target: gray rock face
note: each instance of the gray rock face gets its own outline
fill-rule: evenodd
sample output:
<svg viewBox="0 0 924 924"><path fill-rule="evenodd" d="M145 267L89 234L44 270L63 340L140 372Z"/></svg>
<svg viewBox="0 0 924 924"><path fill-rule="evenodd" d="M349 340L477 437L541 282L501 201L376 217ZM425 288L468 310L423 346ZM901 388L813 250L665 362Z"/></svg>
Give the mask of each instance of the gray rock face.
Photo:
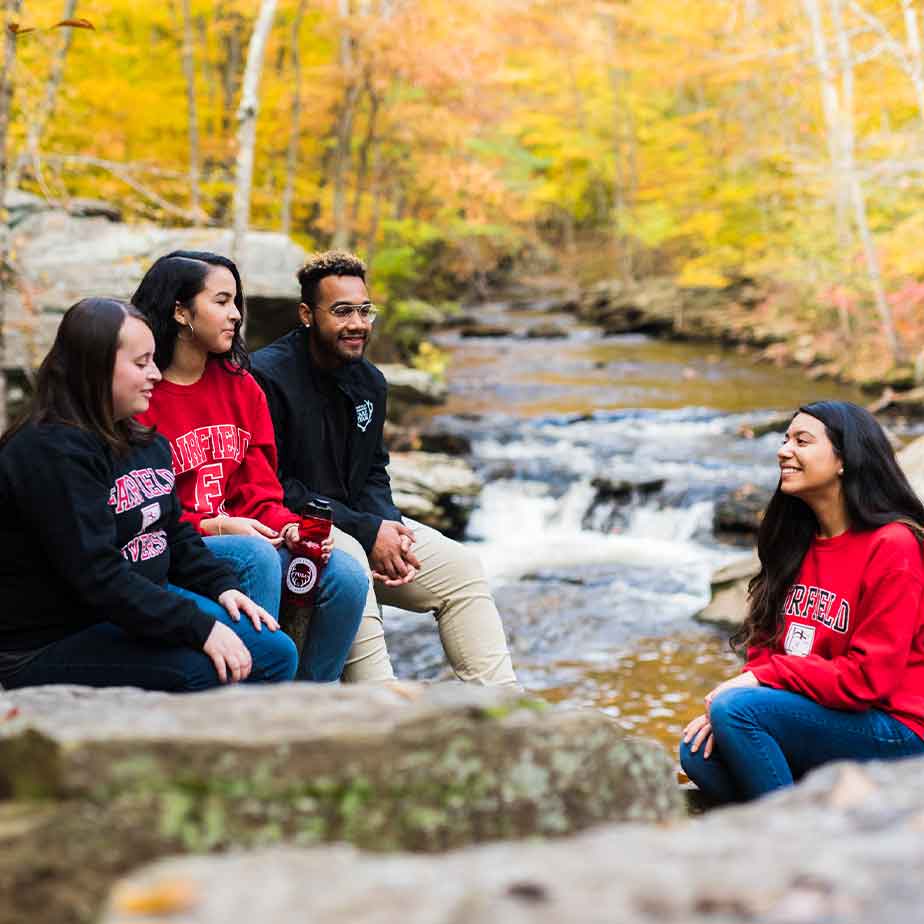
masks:
<svg viewBox="0 0 924 924"><path fill-rule="evenodd" d="M310 919L315 924L382 924L394 921L409 924L557 924L568 921L608 924L731 924L760 921L781 924L908 924L921 919L924 885L920 873L924 859L924 760L872 765L837 764L818 771L800 786L748 806L714 812L700 819L668 827L610 826L555 842L474 847L437 857L377 856L341 846L304 851L278 850L232 856L166 861L130 877L114 889L103 922L123 924L131 909L172 904L178 918L189 924L219 924L236 919L292 924Z"/></svg>
<svg viewBox="0 0 924 924"><path fill-rule="evenodd" d="M897 453L897 459L910 483L919 497L924 497L924 437L918 437Z"/></svg>
<svg viewBox="0 0 924 924"><path fill-rule="evenodd" d="M428 372L399 364L381 364L377 366L387 380L389 388L389 400L410 404L440 404L446 401L448 390L446 384Z"/></svg>
<svg viewBox="0 0 924 924"><path fill-rule="evenodd" d="M669 821L685 812L670 758L658 745L629 738L602 712L559 710L515 694L463 686L400 684L376 687L293 684L269 687L242 687L184 696L119 689L45 687L0 694L0 797L0 805L18 808L17 818L0 811L0 882L5 896L0 921L61 922L90 918L113 877L144 861L179 851L197 852L232 846L345 841L379 850L439 850L492 839L567 834L611 819ZM86 908L81 919L70 909L76 892Z"/></svg>
<svg viewBox="0 0 924 924"><path fill-rule="evenodd" d="M152 225L126 225L102 216L99 209L83 209L84 217L33 203L34 198L18 194L12 204L13 227L11 241L18 281L8 311L8 361L15 365L37 365L49 348L62 312L72 304L88 294L129 298L149 265L159 256L177 249L208 250L229 255L232 232L221 229L164 228ZM252 232L247 235L246 256L242 268L248 298L282 301L297 305L298 295L295 273L306 257L305 251L285 235L269 232Z"/></svg>
<svg viewBox="0 0 924 924"><path fill-rule="evenodd" d="M711 585L712 595L709 605L693 617L698 621L731 629L737 628L743 623L747 613L747 593L749 581L759 572L759 561L755 551L751 556L719 569L712 577Z"/></svg>
<svg viewBox="0 0 924 924"><path fill-rule="evenodd" d="M440 530L453 537L461 537L481 489L481 481L468 463L459 458L439 453L417 452L391 453L389 469L394 501L403 514Z"/></svg>

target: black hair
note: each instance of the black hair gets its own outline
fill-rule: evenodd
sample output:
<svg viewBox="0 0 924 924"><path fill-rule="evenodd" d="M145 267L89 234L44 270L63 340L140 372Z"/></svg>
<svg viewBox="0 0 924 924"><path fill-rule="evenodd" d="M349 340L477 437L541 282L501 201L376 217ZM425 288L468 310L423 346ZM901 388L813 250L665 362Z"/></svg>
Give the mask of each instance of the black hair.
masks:
<svg viewBox="0 0 924 924"><path fill-rule="evenodd" d="M131 418L116 421L113 403L113 377L121 330L129 316L148 324L143 314L133 306L112 298L88 297L76 303L63 315L52 346L37 372L35 391L29 409L6 432L0 440L0 448L19 430L28 423L65 423L96 434L117 454L125 454L131 447L149 443L154 438L154 430L143 426Z"/></svg>
<svg viewBox="0 0 924 924"><path fill-rule="evenodd" d="M174 316L177 303L191 311L194 298L205 288L205 280L212 267L220 266L229 270L235 279L236 287L234 302L241 316L228 352L219 355L230 372L242 372L250 369L250 358L241 333L245 312L245 299L240 275L234 262L228 258L211 252L177 250L157 259L147 272L132 297L132 303L144 313L154 334L156 346L155 363L164 372L172 362L180 326Z"/></svg>
<svg viewBox="0 0 924 924"><path fill-rule="evenodd" d="M822 423L843 468L841 482L850 529L858 531L872 530L893 522L903 523L914 533L920 543L924 544L924 506L913 490L899 465L886 435L871 413L856 404L840 401L820 401L800 407L798 412L814 417ZM783 627L782 610L785 598L796 577L818 527L817 519L809 505L799 498L783 492L778 484L765 512L758 534L759 574L749 583L749 611L744 624L732 638L732 647L739 648L757 644L770 645L778 639Z"/></svg>
<svg viewBox="0 0 924 924"><path fill-rule="evenodd" d="M334 275L360 277L365 283L366 273L365 264L356 256L347 252L334 250L311 255L308 260L298 272L297 276L301 289L301 301L310 307L317 307L318 287L323 278Z"/></svg>

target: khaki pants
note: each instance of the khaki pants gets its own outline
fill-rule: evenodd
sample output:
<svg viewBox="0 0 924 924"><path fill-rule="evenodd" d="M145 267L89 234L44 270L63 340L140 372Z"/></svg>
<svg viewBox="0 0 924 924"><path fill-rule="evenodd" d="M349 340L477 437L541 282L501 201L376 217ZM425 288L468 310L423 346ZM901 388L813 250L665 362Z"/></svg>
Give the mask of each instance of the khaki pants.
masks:
<svg viewBox="0 0 924 924"><path fill-rule="evenodd" d="M389 588L371 581L363 618L342 675L345 682L380 682L395 679L386 646L383 619L380 605L384 604L415 612L433 612L447 659L459 679L486 685L517 684L499 614L487 584L480 561L474 552L425 525L405 518L404 523L415 532L414 552L422 565L413 582L396 588ZM365 551L355 538L334 527L335 546L349 554L369 573L370 567Z"/></svg>

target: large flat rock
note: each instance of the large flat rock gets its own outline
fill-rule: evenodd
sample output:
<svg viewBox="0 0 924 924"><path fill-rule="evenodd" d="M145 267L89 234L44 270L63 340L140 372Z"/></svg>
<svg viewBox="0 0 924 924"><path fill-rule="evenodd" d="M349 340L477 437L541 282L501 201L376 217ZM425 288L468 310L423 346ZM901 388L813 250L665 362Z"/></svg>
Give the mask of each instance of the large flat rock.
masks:
<svg viewBox="0 0 924 924"><path fill-rule="evenodd" d="M18 279L7 303L7 362L11 365L36 366L50 347L63 311L82 297L97 295L128 299L155 258L177 249L212 251L230 255L232 231L218 228L171 228L148 224L128 225L101 217L81 217L62 210L38 207L24 210L12 228L11 248ZM299 296L295 274L305 260L305 251L283 233L254 231L247 234L244 260L241 269L248 298L288 304L293 325Z"/></svg>
<svg viewBox="0 0 924 924"><path fill-rule="evenodd" d="M291 684L271 687L240 687L184 696L125 689L95 690L76 687L37 688L0 694L0 807L16 809L10 817L0 811L0 893L16 897L6 911L0 902L0 921L82 921L66 909L76 893L92 912L111 880L141 862L179 851L199 852L236 846L343 841L378 850L438 850L502 838L565 835L608 820L674 820L685 813L671 758L658 744L627 738L611 719L598 711L551 708L521 695L454 684L373 686Z"/></svg>
<svg viewBox="0 0 924 924"><path fill-rule="evenodd" d="M758 802L665 828L639 825L609 826L556 842L479 846L432 858L409 855L376 856L343 846L302 850L278 850L167 861L141 871L115 887L103 924L150 920L137 912L157 910L161 923L222 924L228 920L271 921L275 924L386 924L558 924L572 921L587 924L728 924L760 921L769 924L905 924L921 920L924 886L920 872L924 863L924 760L865 766L839 764L820 770L799 787Z"/></svg>

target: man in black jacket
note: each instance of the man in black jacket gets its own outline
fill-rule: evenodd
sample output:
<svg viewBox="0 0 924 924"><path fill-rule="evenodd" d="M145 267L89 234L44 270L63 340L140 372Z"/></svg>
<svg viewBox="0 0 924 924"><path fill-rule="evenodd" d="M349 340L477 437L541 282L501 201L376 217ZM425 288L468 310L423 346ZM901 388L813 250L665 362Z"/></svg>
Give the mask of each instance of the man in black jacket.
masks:
<svg viewBox="0 0 924 924"><path fill-rule="evenodd" d="M364 617L342 676L347 681L375 682L394 678L385 642L380 603L435 614L443 646L451 666L460 679L486 684L516 684L500 618L476 554L428 526L403 518L393 503L387 469L389 458L383 442L387 386L383 374L363 357L376 313L366 289L364 263L348 253L330 252L314 256L298 273L302 300L298 310L301 326L253 355L253 372L266 394L274 425L286 507L298 511L309 498L324 497L332 505L336 546L353 555L371 574L370 590Z"/></svg>

